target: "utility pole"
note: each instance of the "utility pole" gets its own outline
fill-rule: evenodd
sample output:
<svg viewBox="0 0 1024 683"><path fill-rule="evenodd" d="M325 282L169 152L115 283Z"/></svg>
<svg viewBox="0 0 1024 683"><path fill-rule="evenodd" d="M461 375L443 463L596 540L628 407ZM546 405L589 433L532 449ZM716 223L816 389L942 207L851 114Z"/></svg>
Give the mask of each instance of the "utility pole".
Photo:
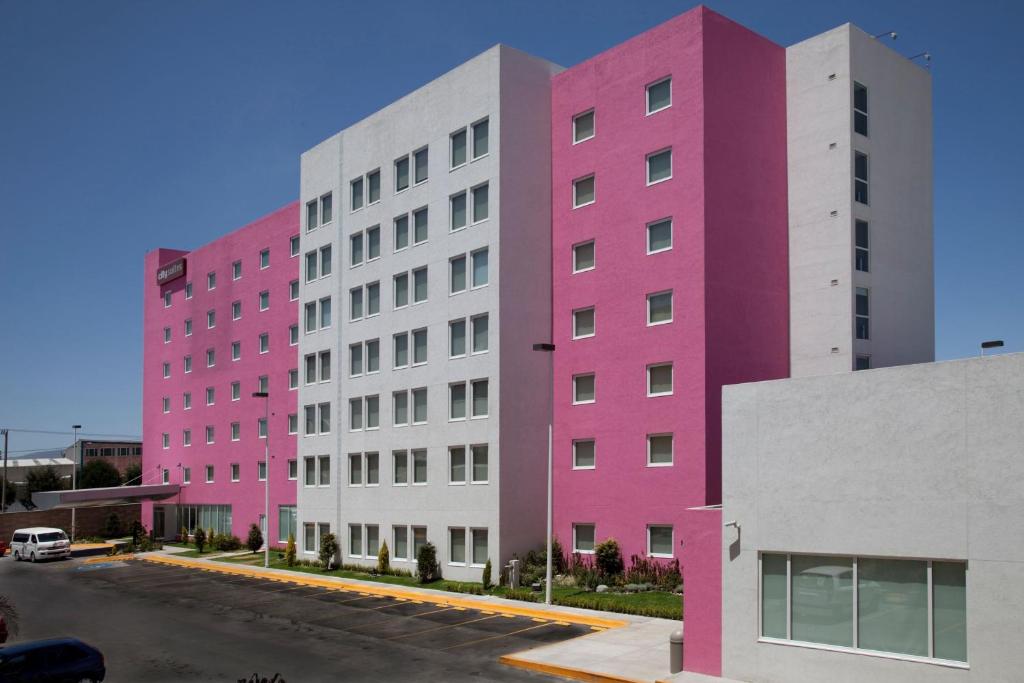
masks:
<svg viewBox="0 0 1024 683"><path fill-rule="evenodd" d="M78 439L78 430L83 427L77 424L72 426L74 431L75 447L75 462L73 463L72 478L72 491L76 490L76 475L79 461L81 457L81 451ZM71 541L74 542L77 534L76 523L76 508L72 505L71 512Z"/></svg>
<svg viewBox="0 0 1024 683"><path fill-rule="evenodd" d="M0 513L5 512L6 508L7 473L8 445L8 428L0 430L4 439L4 446L2 487L0 487Z"/></svg>

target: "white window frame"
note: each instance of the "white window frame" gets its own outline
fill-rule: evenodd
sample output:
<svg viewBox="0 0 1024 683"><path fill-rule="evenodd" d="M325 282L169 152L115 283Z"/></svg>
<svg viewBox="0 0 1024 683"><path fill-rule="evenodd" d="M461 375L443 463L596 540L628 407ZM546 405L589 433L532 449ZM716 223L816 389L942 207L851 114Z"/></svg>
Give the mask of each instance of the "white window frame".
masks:
<svg viewBox="0 0 1024 683"><path fill-rule="evenodd" d="M674 394L674 362L659 362L646 365L647 391L647 397L657 397L670 396ZM652 393L651 386L651 382L652 370L664 367L669 367L672 381L672 389L667 392Z"/></svg>
<svg viewBox="0 0 1024 683"><path fill-rule="evenodd" d="M585 241L572 245L572 273L574 274L587 272L596 269L596 239L590 239ZM587 267L582 268L578 268L577 265L576 249L589 244L594 245L594 255L593 264Z"/></svg>
<svg viewBox="0 0 1024 683"><path fill-rule="evenodd" d="M647 309L646 316L646 325L649 327L674 323L674 291L671 289L648 293L646 296ZM670 295L670 316L667 320L652 322L652 298L666 294Z"/></svg>
<svg viewBox="0 0 1024 683"><path fill-rule="evenodd" d="M572 310L572 322L571 339L576 340L590 338L596 336L596 307L592 305ZM577 324L576 315L589 311L593 314L593 331L588 334L577 334Z"/></svg>
<svg viewBox="0 0 1024 683"><path fill-rule="evenodd" d="M650 94L650 89L672 79L671 74L648 83L645 87L645 103L646 117L671 108L673 104L674 95L671 82L669 86L669 101L667 105L653 110L651 109Z"/></svg>
<svg viewBox="0 0 1024 683"><path fill-rule="evenodd" d="M647 154L645 159L646 179L646 186L648 187L662 183L672 179L674 170L674 157L672 153L672 147L670 146ZM657 180L651 180L651 169L650 164L652 158L668 151L670 161L669 174L667 177Z"/></svg>
<svg viewBox="0 0 1024 683"><path fill-rule="evenodd" d="M572 129L573 145L580 144L588 140L593 139L596 135L596 111L593 107L577 114L572 117ZM576 124L578 120L588 115L593 115L592 133L589 136L581 138L577 136Z"/></svg>
<svg viewBox="0 0 1024 683"><path fill-rule="evenodd" d="M586 555L592 555L596 552L592 549L588 550L580 549L578 545L577 528L580 527L590 527L593 531L593 542L596 548L597 542L596 523L590 522L575 522L572 524L573 546L573 552Z"/></svg>
<svg viewBox="0 0 1024 683"><path fill-rule="evenodd" d="M572 444L572 470L592 470L596 469L596 438L585 438L573 439ZM579 465L577 457L577 445L581 443L589 443L593 444L593 465Z"/></svg>
<svg viewBox="0 0 1024 683"><path fill-rule="evenodd" d="M230 480L232 483L236 483L240 481L240 464L236 462L230 464Z"/></svg>
<svg viewBox="0 0 1024 683"><path fill-rule="evenodd" d="M647 524L646 529L647 545L646 543L647 554L649 557L670 559L675 557L674 553L676 536L675 535L674 525L670 524L656 524ZM654 553L651 549L651 529L655 527L660 528L670 528L672 536L670 545L671 545L673 552L667 554L663 553Z"/></svg>
<svg viewBox="0 0 1024 683"><path fill-rule="evenodd" d="M672 217L663 218L648 222L645 227L645 250L647 255L651 255L661 253L672 250L674 246L674 221ZM669 246L658 249L652 250L650 246L650 231L652 227L666 222L669 224Z"/></svg>
<svg viewBox="0 0 1024 683"><path fill-rule="evenodd" d="M647 433L646 440L647 461L646 463L647 467L657 468L658 467L670 467L674 466L674 457L675 441L673 432L657 432L648 434ZM652 438L668 437L671 443L670 448L670 460L666 463L658 463L652 462Z"/></svg>
<svg viewBox="0 0 1024 683"><path fill-rule="evenodd" d="M582 208L596 203L596 173L593 172L574 179L572 182L572 208L575 209ZM579 203L577 200L577 184L588 179L594 179L594 197L590 201L583 203Z"/></svg>
<svg viewBox="0 0 1024 683"><path fill-rule="evenodd" d="M584 372L572 376L572 405L584 405L596 403L596 372ZM594 377L594 398L587 400L577 400L577 388L576 384L578 379L584 377Z"/></svg>

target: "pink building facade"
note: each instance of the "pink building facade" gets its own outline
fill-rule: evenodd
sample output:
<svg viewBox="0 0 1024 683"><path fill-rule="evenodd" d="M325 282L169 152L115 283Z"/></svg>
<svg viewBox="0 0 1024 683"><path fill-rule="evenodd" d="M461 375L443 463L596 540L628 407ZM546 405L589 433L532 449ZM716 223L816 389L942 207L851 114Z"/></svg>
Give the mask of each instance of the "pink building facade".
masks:
<svg viewBox="0 0 1024 683"><path fill-rule="evenodd" d="M183 528L213 528L219 533L231 533L244 539L251 524L258 522L273 545L295 532L296 464L297 313L299 208L295 202L192 252L160 248L145 255L144 296L143 482L180 484L180 495L161 503L144 502L142 520L158 537L173 538ZM264 520L264 453L269 428L270 519ZM259 391L269 392L269 399L253 397Z"/></svg>
<svg viewBox="0 0 1024 683"><path fill-rule="evenodd" d="M687 588L687 670L720 673L721 604L719 538L720 512L701 509L721 502L721 387L726 384L786 377L789 372L785 49L701 6L559 74L553 78L552 120L555 532L565 547L587 554L602 540L616 538L627 562L633 554L680 562Z"/></svg>

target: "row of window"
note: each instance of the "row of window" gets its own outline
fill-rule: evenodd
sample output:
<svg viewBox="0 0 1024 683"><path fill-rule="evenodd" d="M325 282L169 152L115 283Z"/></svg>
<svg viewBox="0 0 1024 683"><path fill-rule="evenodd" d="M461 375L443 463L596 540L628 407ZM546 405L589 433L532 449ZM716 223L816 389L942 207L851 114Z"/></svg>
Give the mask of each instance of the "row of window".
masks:
<svg viewBox="0 0 1024 683"><path fill-rule="evenodd" d="M230 401L237 401L241 400L241 381L235 380L230 383ZM261 374L257 379L255 391L263 393L269 392L269 377ZM216 394L216 387L208 386L205 390L205 406L215 406ZM188 391L182 393L182 410L190 410L192 406L192 393ZM289 389L296 389L298 385L297 378L298 378L297 369L289 370ZM163 396L162 401L162 412L166 414L171 411L171 400L170 396Z"/></svg>
<svg viewBox="0 0 1024 683"><path fill-rule="evenodd" d="M489 483L489 449L487 444L454 445L448 448L448 485L472 485ZM428 450L422 449L394 450L391 455L392 464L390 482L392 486L428 485ZM359 453L349 453L348 458L348 487L376 487L381 485L381 464L379 451ZM331 459L329 455L308 456L303 459L303 485L308 488L331 486Z"/></svg>
<svg viewBox="0 0 1024 683"><path fill-rule="evenodd" d="M231 321L236 321L242 319L242 303L239 299L231 303ZM258 294L258 307L261 312L269 309L269 291L263 291ZM299 299L298 288L298 280L293 280L289 286L289 301L295 301ZM212 309L206 312L207 329L216 329L216 310ZM193 333L193 323L192 318L183 320L184 336L189 338ZM172 342L172 327L163 327L163 340L165 344Z"/></svg>
<svg viewBox="0 0 1024 683"><path fill-rule="evenodd" d="M673 382L673 366L671 362L648 365L646 369L647 385L647 397L655 397L672 395L674 391ZM587 404L596 402L596 373L584 373L573 376L573 404Z"/></svg>
<svg viewBox="0 0 1024 683"><path fill-rule="evenodd" d="M259 252L259 269L264 270L270 267L270 248L265 248ZM242 260L237 260L231 263L232 280L236 281L242 279ZM216 271L209 271L206 277L208 292L217 288L217 276ZM298 254L299 246L299 236L293 236L290 241L290 256L294 257ZM184 298L188 300L193 298L193 283L189 281L185 283ZM171 307L172 303L172 291L168 290L163 293L164 308Z"/></svg>
<svg viewBox="0 0 1024 683"><path fill-rule="evenodd" d="M241 463L230 463L229 468L231 483L241 482ZM266 463L263 459L256 462L257 481L266 481ZM205 483L215 483L215 465L209 464L204 466ZM288 462L288 480L297 480L297 460L291 458ZM191 467L182 467L182 485L188 485L192 484L191 473ZM162 472L162 483L167 484L170 480L170 470L165 468Z"/></svg>
<svg viewBox="0 0 1024 683"><path fill-rule="evenodd" d="M649 255L671 250L673 245L672 227L673 223L671 218L663 218L646 224L646 253ZM572 273L586 272L596 268L596 251L595 240L592 239L573 245Z"/></svg>
<svg viewBox="0 0 1024 683"><path fill-rule="evenodd" d="M672 299L672 290L646 295L647 307L647 325L652 326L665 324L673 322ZM583 308L575 309L572 314L572 339L578 339L596 336L596 307L591 306Z"/></svg>
<svg viewBox="0 0 1024 683"><path fill-rule="evenodd" d="M486 378L449 383L449 421L484 418L489 416L489 382ZM420 425L427 423L427 388L423 387L409 390L400 390L392 393L392 426ZM349 431L374 430L380 428L380 398L378 394L349 399Z"/></svg>
<svg viewBox="0 0 1024 683"><path fill-rule="evenodd" d="M259 354L268 354L270 350L269 333L259 333L258 342L258 350ZM216 348L208 348L205 353L206 365L207 368L212 368L216 366ZM233 341L231 344L231 361L237 361L241 360L241 341ZM192 372L193 368L192 356L190 354L183 357L183 371L187 374ZM171 376L171 363L166 361L162 363L162 375L165 380Z"/></svg>
<svg viewBox="0 0 1024 683"><path fill-rule="evenodd" d="M646 177L646 184L650 186L672 179L672 150L669 148L650 153L646 157L647 172ZM572 180L572 193L573 208L580 208L596 202L596 174L591 174Z"/></svg>
<svg viewBox="0 0 1024 683"><path fill-rule="evenodd" d="M674 531L672 525L650 524L646 526L647 538L647 555L652 557L669 558L673 557L674 551ZM593 554L596 542L596 525L592 523L574 523L572 527L573 535L573 552L584 554Z"/></svg>
<svg viewBox="0 0 1024 683"><path fill-rule="evenodd" d="M659 433L655 434L648 434L646 438L646 464L650 467L664 467L673 465L673 445L674 441L672 433ZM575 439L572 443L572 469L582 470L597 469L596 439ZM616 455L621 458L621 453Z"/></svg>
<svg viewBox="0 0 1024 683"><path fill-rule="evenodd" d="M646 101L646 114L650 115L668 108L672 105L672 77L664 77L650 84L645 87ZM573 145L594 138L596 134L596 113L593 108L574 116L572 121L573 129Z"/></svg>

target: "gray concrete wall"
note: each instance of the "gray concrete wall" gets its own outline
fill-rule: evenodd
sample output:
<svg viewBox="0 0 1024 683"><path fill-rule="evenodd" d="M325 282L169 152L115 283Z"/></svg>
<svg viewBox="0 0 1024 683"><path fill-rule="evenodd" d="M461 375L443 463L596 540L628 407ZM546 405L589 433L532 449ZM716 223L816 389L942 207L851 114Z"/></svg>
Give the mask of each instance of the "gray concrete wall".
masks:
<svg viewBox="0 0 1024 683"><path fill-rule="evenodd" d="M847 24L787 48L787 96L790 234L791 374L795 377L853 370L856 354L869 355L872 368L933 360L934 356L934 317L932 215L932 125L930 73L852 25ZM871 341L854 339L854 299L856 286L870 289ZM854 220L870 221L870 273L854 269ZM869 206L853 201L853 163L856 150L869 155ZM868 87L869 136L854 133L852 99L854 80Z"/></svg>
<svg viewBox="0 0 1024 683"><path fill-rule="evenodd" d="M1024 395L1024 354L1009 355L725 387L723 394L723 434L724 497L723 520L736 520L741 530L723 529L723 676L740 680L801 682L1018 681L1024 668L1024 653L1018 645L1024 599ZM967 668L758 641L758 558L761 551L967 561Z"/></svg>

